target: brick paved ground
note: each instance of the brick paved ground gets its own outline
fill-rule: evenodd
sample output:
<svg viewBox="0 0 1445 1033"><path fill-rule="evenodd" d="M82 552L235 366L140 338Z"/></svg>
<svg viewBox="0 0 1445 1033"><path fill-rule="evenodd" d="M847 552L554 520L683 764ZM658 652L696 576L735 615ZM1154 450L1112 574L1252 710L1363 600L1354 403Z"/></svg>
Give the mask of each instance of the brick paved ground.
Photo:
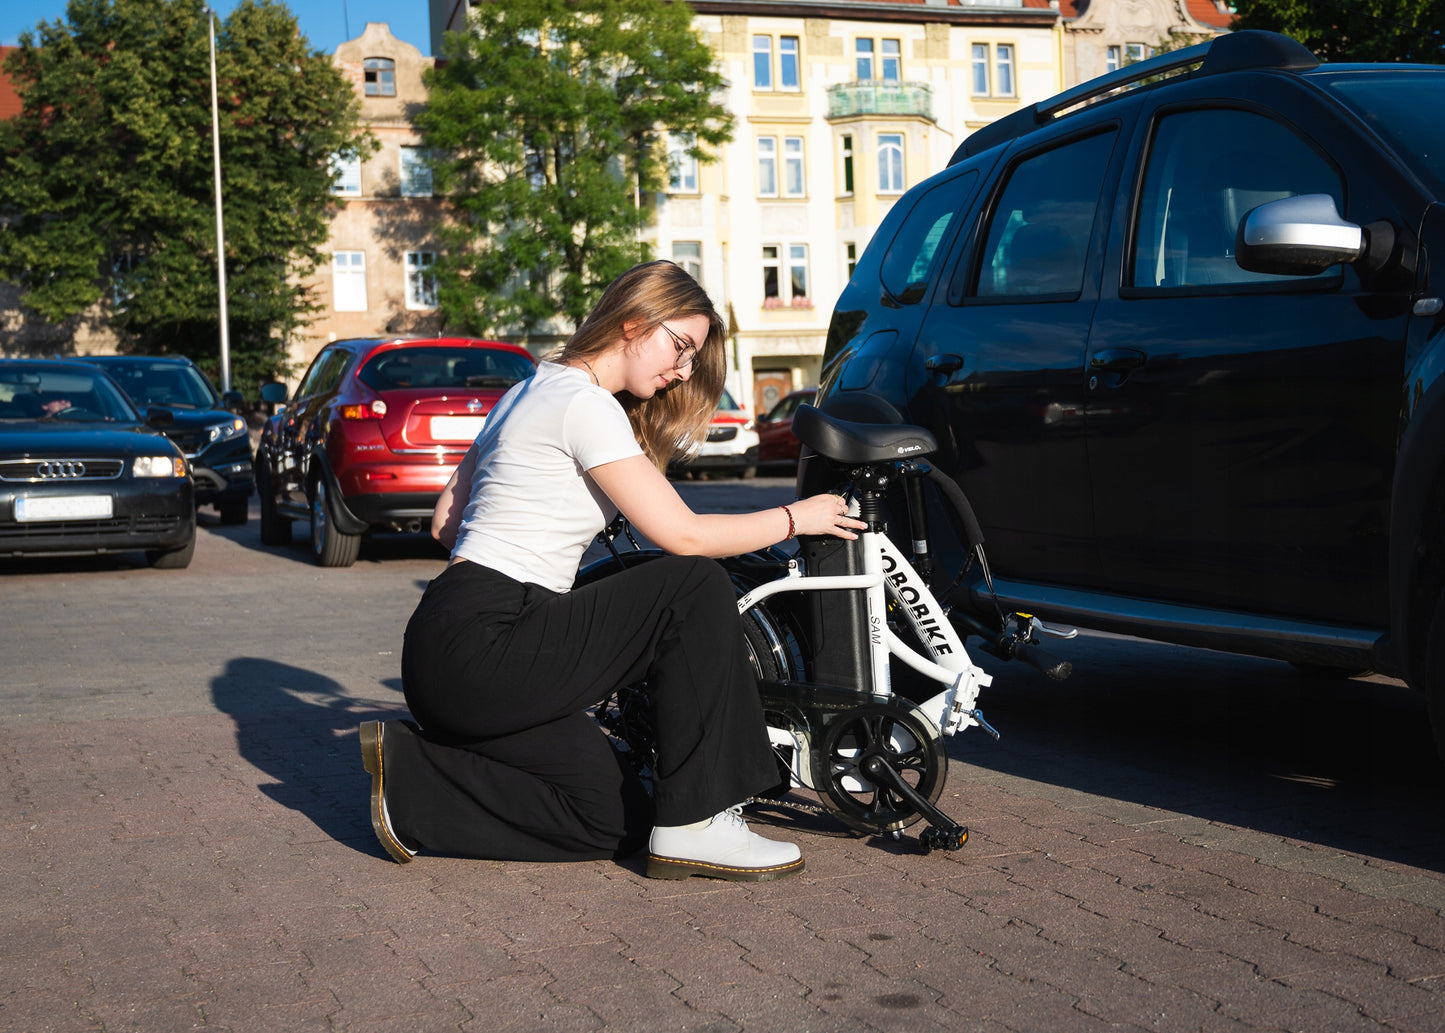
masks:
<svg viewBox="0 0 1445 1033"><path fill-rule="evenodd" d="M367 557L353 570L320 572L294 553L258 549L252 528L208 531L189 572L59 565L7 577L0 684L0 1031L7 1033L238 1031L696 1031L1011 1030L1039 1033L1104 1030L1445 1031L1445 812L1418 700L1387 684L1352 683L1344 690L1294 688L1293 674L1204 654L1184 661L1141 644L1082 643L1077 687L1001 675L985 703L1006 737L997 747L973 733L955 742L944 806L973 828L962 852L920 856L915 841L858 840L807 814L782 819L804 848L808 871L794 880L753 886L645 880L639 862L545 866L424 858L399 867L371 837L355 728L362 719L399 713L396 671L400 626L438 561L426 552Z"/></svg>

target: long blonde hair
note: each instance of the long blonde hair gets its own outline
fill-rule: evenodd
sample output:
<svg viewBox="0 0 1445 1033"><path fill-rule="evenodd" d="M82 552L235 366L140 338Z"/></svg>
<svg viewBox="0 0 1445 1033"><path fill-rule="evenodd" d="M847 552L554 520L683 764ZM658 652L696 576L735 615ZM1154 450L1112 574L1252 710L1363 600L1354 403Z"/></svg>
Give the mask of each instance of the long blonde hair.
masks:
<svg viewBox="0 0 1445 1033"><path fill-rule="evenodd" d="M725 326L705 290L691 275L671 261L659 260L636 265L610 284L594 309L552 359L559 362L589 360L616 345L619 339L640 337L655 330L662 322L701 314L708 318L709 329L692 362L688 380L675 382L645 401L624 393L618 395L643 451L659 469L665 469L669 462L695 452L703 440L722 392L726 371Z"/></svg>

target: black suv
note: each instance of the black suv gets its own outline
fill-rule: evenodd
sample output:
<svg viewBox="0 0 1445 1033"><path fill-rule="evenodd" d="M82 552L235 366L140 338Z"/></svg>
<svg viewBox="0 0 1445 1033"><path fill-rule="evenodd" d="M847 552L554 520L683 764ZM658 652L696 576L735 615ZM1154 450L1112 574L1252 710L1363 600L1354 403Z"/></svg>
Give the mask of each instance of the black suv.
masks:
<svg viewBox="0 0 1445 1033"><path fill-rule="evenodd" d="M1394 673L1427 692L1437 741L1445 754L1445 199L1445 66L1322 65L1298 43L1273 33L1239 32L1112 73L998 121L966 138L948 166L900 199L869 244L831 318L818 406L841 419L923 425L941 444L934 461L961 482L984 528L996 587L1006 607L1082 626L1287 660L1311 671ZM837 478L814 458L799 471L804 494ZM977 584L958 603L993 613Z"/></svg>
<svg viewBox="0 0 1445 1033"><path fill-rule="evenodd" d="M235 412L243 403L241 393L233 391L222 398L201 371L187 358L176 356L87 356L85 361L105 369L139 409L158 408L168 411L174 419L162 428L164 433L181 448L190 462L195 481L195 503L214 505L223 524L238 525L247 523L249 502L254 486L251 441L245 420Z"/></svg>

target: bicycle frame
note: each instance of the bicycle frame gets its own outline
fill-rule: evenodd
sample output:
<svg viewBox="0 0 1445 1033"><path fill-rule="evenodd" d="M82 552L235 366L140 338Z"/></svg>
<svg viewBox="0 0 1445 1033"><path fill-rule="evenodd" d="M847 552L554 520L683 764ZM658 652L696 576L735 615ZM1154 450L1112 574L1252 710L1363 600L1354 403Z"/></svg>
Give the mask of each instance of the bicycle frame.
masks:
<svg viewBox="0 0 1445 1033"><path fill-rule="evenodd" d="M979 692L991 683L991 677L971 662L960 637L923 579L886 535L870 529L861 533L856 546L861 550L863 573L851 575L808 575L797 560L789 560L785 576L751 589L738 600L739 615L766 599L783 592L862 590L866 599L867 635L873 696L893 697L889 658L894 655L909 667L946 688L917 707L941 735L951 735L970 726L985 726L976 705ZM905 616L929 655L925 656L897 637L887 626L887 603L890 598Z"/></svg>

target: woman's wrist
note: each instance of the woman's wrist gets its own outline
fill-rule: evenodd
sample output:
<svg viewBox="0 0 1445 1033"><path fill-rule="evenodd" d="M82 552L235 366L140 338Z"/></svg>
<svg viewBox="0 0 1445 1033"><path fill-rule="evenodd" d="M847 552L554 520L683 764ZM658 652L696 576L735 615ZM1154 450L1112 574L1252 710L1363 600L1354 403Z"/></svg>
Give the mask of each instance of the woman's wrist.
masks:
<svg viewBox="0 0 1445 1033"><path fill-rule="evenodd" d="M793 515L791 509L786 505L780 505L779 507L786 514L788 524L787 529L787 533L784 540L788 540L796 537L796 527Z"/></svg>

